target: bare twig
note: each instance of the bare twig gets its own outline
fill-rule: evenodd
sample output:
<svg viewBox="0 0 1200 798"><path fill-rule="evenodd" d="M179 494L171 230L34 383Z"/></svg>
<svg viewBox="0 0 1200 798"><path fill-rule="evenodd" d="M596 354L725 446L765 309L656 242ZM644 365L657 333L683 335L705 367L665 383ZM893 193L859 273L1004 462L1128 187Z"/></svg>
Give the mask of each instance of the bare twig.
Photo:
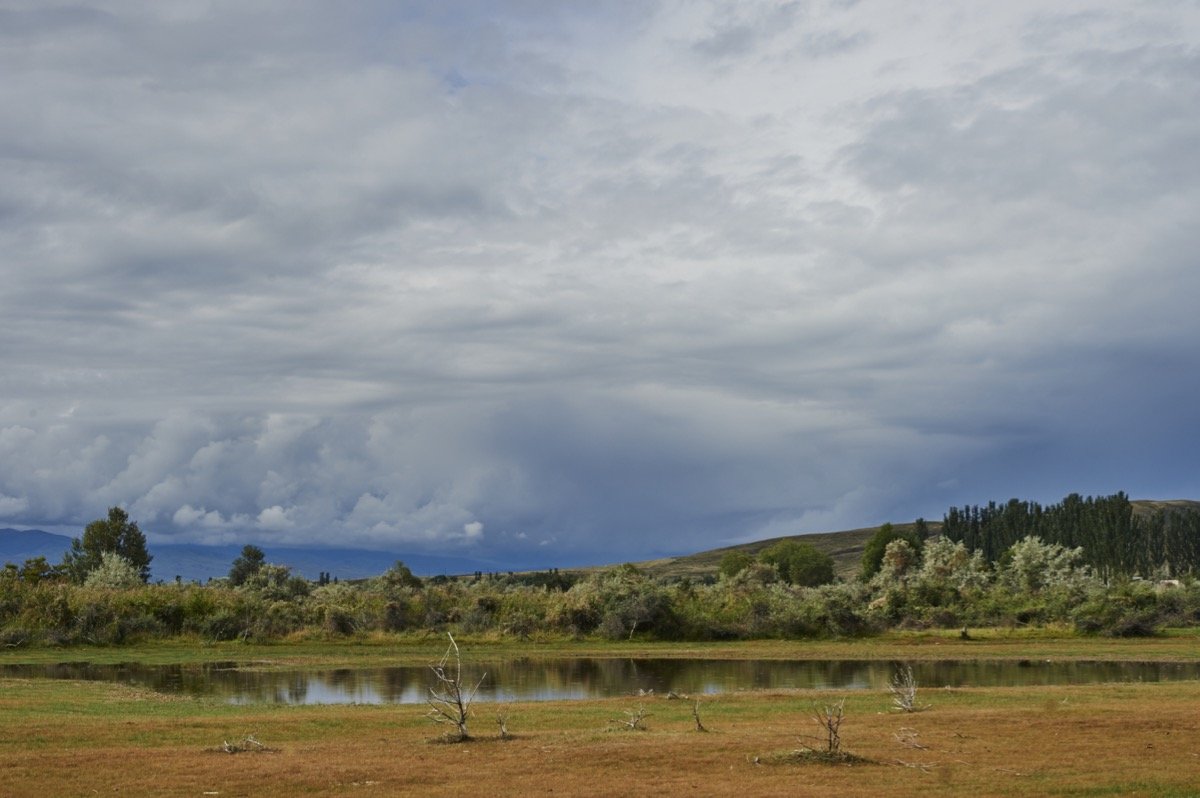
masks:
<svg viewBox="0 0 1200 798"><path fill-rule="evenodd" d="M909 768L920 770L925 773L929 773L936 766L935 764L914 762L906 762L897 758L895 762L900 765Z"/></svg>
<svg viewBox="0 0 1200 798"><path fill-rule="evenodd" d="M813 720L822 728L822 733L825 749L823 753L833 756L839 755L841 749L840 726L844 718L844 697L834 704L827 704L814 710Z"/></svg>
<svg viewBox="0 0 1200 798"><path fill-rule="evenodd" d="M232 742L225 740L219 750L229 754L234 754L252 751L265 751L270 750L263 744L255 739L254 735L246 735L240 740Z"/></svg>
<svg viewBox="0 0 1200 798"><path fill-rule="evenodd" d="M454 727L453 739L460 741L470 739L467 723L470 716L470 707L479 688L486 677L486 672L469 690L464 684L462 677L461 655L458 647L452 635L448 633L450 644L439 663L430 666L435 679L435 685L429 688L430 695L427 700L431 710L426 714L435 722L448 724Z"/></svg>
<svg viewBox="0 0 1200 798"><path fill-rule="evenodd" d="M889 684L889 690L892 696L894 708L904 712L916 712L928 708L928 705L918 705L916 701L917 689L917 683L910 665L906 664L897 669Z"/></svg>
<svg viewBox="0 0 1200 798"><path fill-rule="evenodd" d="M903 746L914 749L927 750L929 747L921 743L917 740L918 732L914 729L906 727L899 730L893 734L894 739Z"/></svg>
<svg viewBox="0 0 1200 798"><path fill-rule="evenodd" d="M699 732L707 732L708 730L701 721L699 709L700 707L700 703L699 699L695 699L693 703L692 712L695 723L696 729Z"/></svg>
<svg viewBox="0 0 1200 798"><path fill-rule="evenodd" d="M644 730L644 719L649 715L644 706L640 708L635 712L626 711L627 719L613 719L612 722L620 727L630 730Z"/></svg>

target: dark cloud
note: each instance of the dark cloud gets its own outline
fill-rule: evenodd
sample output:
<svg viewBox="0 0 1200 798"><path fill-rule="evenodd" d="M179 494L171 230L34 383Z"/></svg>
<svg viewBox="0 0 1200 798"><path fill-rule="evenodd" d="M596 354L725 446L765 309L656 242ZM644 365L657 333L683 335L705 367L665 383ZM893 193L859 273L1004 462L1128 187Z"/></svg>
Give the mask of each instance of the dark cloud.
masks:
<svg viewBox="0 0 1200 798"><path fill-rule="evenodd" d="M156 5L109 2L59 9L14 3L0 13L0 72L0 190L0 522L71 529L121 502L159 539L337 543L458 550L512 564L634 558L742 539L940 514L947 505L1019 494L1052 501L1070 490L1194 496L1185 442L1195 438L1197 247L1197 16L1186 6L1044 9L1020 2L970 16L936 6L893 9L854 3L664 4L429 3Z"/></svg>

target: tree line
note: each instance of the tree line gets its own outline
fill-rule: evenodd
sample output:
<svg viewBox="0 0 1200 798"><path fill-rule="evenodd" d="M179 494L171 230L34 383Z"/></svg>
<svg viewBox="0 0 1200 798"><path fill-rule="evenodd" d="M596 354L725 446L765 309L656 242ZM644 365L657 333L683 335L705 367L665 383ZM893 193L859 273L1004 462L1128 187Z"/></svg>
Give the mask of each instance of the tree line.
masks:
<svg viewBox="0 0 1200 798"><path fill-rule="evenodd" d="M1138 512L1123 491L1109 496L1085 497L1072 493L1058 503L1044 506L1036 502L1012 499L1006 503L953 507L945 514L941 533L951 541L963 543L970 552L979 551L987 562L994 563L1017 542L1030 536L1071 549L1081 548L1083 560L1104 581L1135 576L1164 578L1196 575L1200 569L1200 513L1188 509L1167 507L1148 512Z"/></svg>
<svg viewBox="0 0 1200 798"><path fill-rule="evenodd" d="M375 578L340 583L326 574L314 582L267 560L263 550L248 544L231 564L229 575L206 584L147 584L149 556L142 533L119 507L87 527L58 567L41 560L0 567L0 645L97 643L114 644L140 639L182 636L209 640L258 639L388 633L422 635L445 632L524 637L592 637L698 640L861 635L892 629L1068 624L1085 633L1150 634L1162 626L1200 626L1200 580L1186 555L1198 538L1200 513L1177 511L1135 514L1123 494L1096 499L1072 497L1046 508L1025 501L950 510L939 535L934 524L882 525L865 545L858 575L837 579L828 555L803 542L784 539L755 557L733 550L721 560L718 574L675 579L654 577L629 564L603 570L420 578L399 561ZM1127 577L1167 567L1180 578L1170 583ZM1155 540L1160 560L1149 557Z"/></svg>

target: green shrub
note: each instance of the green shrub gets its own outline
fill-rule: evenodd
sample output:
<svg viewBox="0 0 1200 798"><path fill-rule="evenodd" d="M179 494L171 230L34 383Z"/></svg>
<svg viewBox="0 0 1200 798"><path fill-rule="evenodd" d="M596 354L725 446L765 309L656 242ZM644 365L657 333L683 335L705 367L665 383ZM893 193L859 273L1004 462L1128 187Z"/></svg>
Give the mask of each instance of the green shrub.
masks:
<svg viewBox="0 0 1200 798"><path fill-rule="evenodd" d="M387 601L383 609L382 626L383 630L391 632L399 632L408 629L413 625L412 614L407 603L401 600Z"/></svg>
<svg viewBox="0 0 1200 798"><path fill-rule="evenodd" d="M813 587L834 582L834 562L832 556L809 543L789 539L781 541L766 549L760 555L760 560L776 567L781 578L793 585L809 587Z"/></svg>
<svg viewBox="0 0 1200 798"><path fill-rule="evenodd" d="M284 637L303 628L304 624L303 609L294 602L282 601L277 601L270 604L262 615L257 620L252 630L253 635L260 639L268 639Z"/></svg>
<svg viewBox="0 0 1200 798"><path fill-rule="evenodd" d="M322 627L325 634L333 636L344 636L354 634L356 626L352 613L345 608L332 606L326 606Z"/></svg>
<svg viewBox="0 0 1200 798"><path fill-rule="evenodd" d="M722 556L718 568L720 576L730 578L738 574L754 562L754 558L747 552L740 550L734 550L728 552Z"/></svg>
<svg viewBox="0 0 1200 798"><path fill-rule="evenodd" d="M220 609L212 616L206 619L203 625L203 632L206 637L215 641L228 641L246 637L250 631L249 626L238 613L229 609Z"/></svg>

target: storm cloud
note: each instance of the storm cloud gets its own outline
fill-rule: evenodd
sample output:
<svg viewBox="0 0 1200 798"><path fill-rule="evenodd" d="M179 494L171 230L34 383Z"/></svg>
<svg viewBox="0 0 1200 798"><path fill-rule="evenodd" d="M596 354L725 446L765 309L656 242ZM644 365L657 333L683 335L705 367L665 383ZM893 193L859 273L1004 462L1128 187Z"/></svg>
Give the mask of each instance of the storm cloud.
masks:
<svg viewBox="0 0 1200 798"><path fill-rule="evenodd" d="M1200 13L1192 3L1091 2L978 4L842 2L718 3L361 2L342 7L302 2L113 3L0 3L0 524L70 531L121 503L156 541L334 544L464 554L514 565L626 560L756 538L940 516L948 505L1019 496L1053 502L1069 491L1163 498L1200 496L1193 446L1200 440L1200 224Z"/></svg>

